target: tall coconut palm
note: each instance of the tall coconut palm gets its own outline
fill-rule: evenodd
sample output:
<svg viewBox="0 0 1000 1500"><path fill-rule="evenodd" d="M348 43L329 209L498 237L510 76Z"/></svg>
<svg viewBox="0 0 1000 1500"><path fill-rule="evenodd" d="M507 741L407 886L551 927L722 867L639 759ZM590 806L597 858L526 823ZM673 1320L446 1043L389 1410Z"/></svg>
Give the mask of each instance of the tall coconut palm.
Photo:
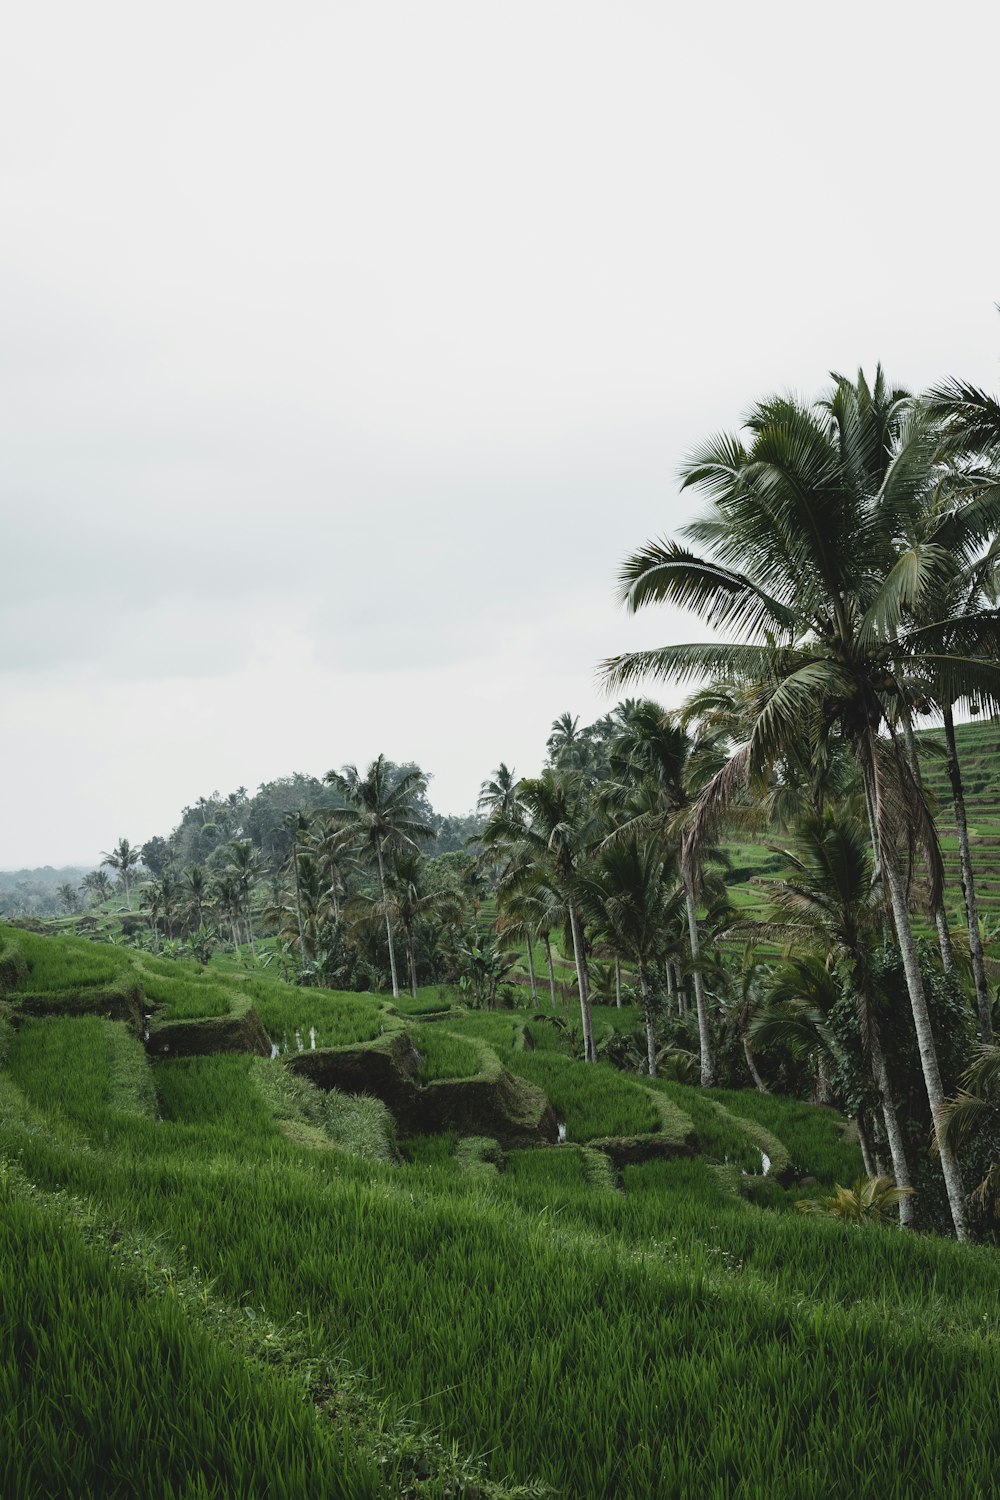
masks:
<svg viewBox="0 0 1000 1500"><path fill-rule="evenodd" d="M239 911L242 918L247 941L253 953L255 950L252 920L252 899L254 891L264 871L260 856L250 840L232 840L228 845L229 857L225 870L235 883L239 898Z"/></svg>
<svg viewBox="0 0 1000 1500"><path fill-rule="evenodd" d="M300 852L300 840L308 837L310 830L309 819L300 809L285 814L284 822L291 835L291 843L288 861L291 865L293 875L297 934L301 961L304 969L306 962L306 949L301 889Z"/></svg>
<svg viewBox="0 0 1000 1500"><path fill-rule="evenodd" d="M577 886L583 861L596 840L597 827L582 777L577 772L546 768L540 777L521 780L518 810L511 816L498 815L488 821L481 835L484 849L503 848L515 855L515 871L509 882L511 891L533 886L543 871L546 882L556 891L570 931L578 983L586 1060L596 1061L596 1049L590 1005L584 925L581 919Z"/></svg>
<svg viewBox="0 0 1000 1500"><path fill-rule="evenodd" d="M121 838L112 852L103 851L102 865L107 866L117 871L124 887L127 906L131 911L130 886L130 872L140 863L141 855L139 848L130 844L127 839Z"/></svg>
<svg viewBox="0 0 1000 1500"><path fill-rule="evenodd" d="M685 843L686 864L691 867L706 829L738 795L765 783L777 760L804 731L817 743L839 732L853 748L874 814L880 845L882 880L896 927L931 1113L937 1128L945 1095L909 914L908 867L914 843L936 849L934 826L891 731L909 673L926 669L958 699L974 694L1000 704L1000 665L965 655L963 631L950 623L911 624L926 593L962 563L931 537L902 555L899 546L915 500L935 483L935 432L926 414L887 384L880 370L873 385L838 377L829 398L811 408L787 398L772 398L754 407L746 421L749 441L732 434L715 439L684 468L684 483L708 494L711 509L683 533L705 553L669 540L649 543L625 562L621 577L624 601L634 611L659 600L691 609L711 628L734 630L734 641L674 645L621 657L604 664L607 680L615 687L649 673L682 681L714 675L746 685L756 698L749 738L701 797L701 817ZM941 1161L955 1233L965 1239L964 1197L957 1159L948 1142L941 1142Z"/></svg>
<svg viewBox="0 0 1000 1500"><path fill-rule="evenodd" d="M416 815L415 800L427 787L427 776L415 769L399 775L381 753L362 776L355 765L344 766L341 771L330 770L323 779L341 794L347 805L329 814L331 825L350 832L358 845L374 857L377 868L388 946L393 997L399 998L399 986L386 877L386 854L393 849L417 849L419 840L433 838L434 830Z"/></svg>
<svg viewBox="0 0 1000 1500"><path fill-rule="evenodd" d="M621 728L612 743L610 765L613 779L603 788L600 803L615 824L609 842L635 834L646 838L653 833L676 849L698 788L725 763L724 736L716 731L696 741L655 702L643 698L621 713ZM699 1034L700 1083L711 1088L715 1079L708 1001L704 980L698 912L706 850L701 851L699 859L680 866Z"/></svg>
<svg viewBox="0 0 1000 1500"><path fill-rule="evenodd" d="M655 999L651 977L651 965L660 957L665 933L670 925L670 906L677 882L668 877L662 848L652 837L642 841L634 834L628 838L604 844L591 872L584 875L580 883L580 901L591 911L604 939L615 955L636 967L645 1022L648 1076L656 1077L656 1047L654 1033Z"/></svg>
<svg viewBox="0 0 1000 1500"><path fill-rule="evenodd" d="M103 869L99 869L86 874L80 884L80 890L88 893L91 899L92 904L99 904L106 900L110 894L112 886L109 877Z"/></svg>
<svg viewBox="0 0 1000 1500"><path fill-rule="evenodd" d="M72 883L64 882L57 887L57 894L65 909L69 913L75 913L79 908L79 895Z"/></svg>
<svg viewBox="0 0 1000 1500"><path fill-rule="evenodd" d="M869 959L874 943L877 914L873 906L870 855L866 828L845 809L802 819L795 827L795 843L781 849L790 871L788 877L767 883L772 910L767 921L769 931L808 949L818 950L827 963L843 965L855 1004L863 1055L867 1058L880 1103L896 1181L902 1188L910 1185L909 1167L880 1036ZM906 1226L913 1218L908 1194L900 1202L900 1222Z"/></svg>
<svg viewBox="0 0 1000 1500"><path fill-rule="evenodd" d="M550 761L553 765L571 765L574 752L579 745L581 734L578 717L566 711L553 721L552 728L546 743Z"/></svg>
<svg viewBox="0 0 1000 1500"><path fill-rule="evenodd" d="M394 919L403 937L412 997L417 995L417 932L419 924L434 923L447 923L457 927L463 917L464 903L459 891L445 887L429 890L424 885L424 862L416 849L397 849L392 853L389 875L389 898Z"/></svg>
<svg viewBox="0 0 1000 1500"><path fill-rule="evenodd" d="M182 878L182 888L188 904L189 923L196 931L204 925L204 915L210 901L209 881L203 868L197 864L189 867Z"/></svg>
<svg viewBox="0 0 1000 1500"><path fill-rule="evenodd" d="M519 781L513 769L501 762L490 778L482 782L477 802L477 810L490 816L497 814L507 817L512 815L516 809Z"/></svg>
<svg viewBox="0 0 1000 1500"><path fill-rule="evenodd" d="M501 935L523 937L526 943L533 998L537 1002L532 945L539 940L545 948L551 1008L554 1013L557 1009L557 995L551 936L553 928L562 925L564 916L562 903L545 867L529 860L520 864L515 859L502 873L497 887L498 915L497 930Z"/></svg>
<svg viewBox="0 0 1000 1500"><path fill-rule="evenodd" d="M934 682L931 690L943 716L948 772L959 847L959 865L979 1019L981 1044L988 1047L993 1041L992 1007L988 989L970 844L964 786L955 729L954 702L946 684ZM993 608L1000 593L1000 539L994 538L984 552L952 579L931 607L937 617L954 620L963 633L972 632L971 648L975 651L975 634L982 628L983 637L976 654L987 655L996 646L992 622Z"/></svg>

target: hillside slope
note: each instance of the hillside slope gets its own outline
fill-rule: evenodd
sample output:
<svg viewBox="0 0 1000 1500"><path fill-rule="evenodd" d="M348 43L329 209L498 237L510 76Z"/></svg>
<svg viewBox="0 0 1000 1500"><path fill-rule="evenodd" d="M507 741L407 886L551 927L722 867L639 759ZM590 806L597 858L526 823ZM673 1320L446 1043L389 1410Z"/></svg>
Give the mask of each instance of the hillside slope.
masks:
<svg viewBox="0 0 1000 1500"><path fill-rule="evenodd" d="M558 1030L527 1012L483 1015L428 995L419 1018L370 997L291 989L271 979L133 958L117 950L1 930L2 1005L0 1315L3 1331L0 1491L27 1497L86 1493L128 1496L321 1495L802 1496L980 1495L991 1492L1000 1442L995 1396L1000 1370L1000 1261L994 1252L875 1228L850 1229L793 1212L806 1176L826 1185L858 1173L859 1156L834 1112L755 1095L708 1094L576 1062L560 1050ZM512 1077L549 1099L567 1140L505 1148L487 1132L398 1133L383 1103L319 1090L299 1073L298 1060L349 1053L374 1087L390 1059L418 1096Z"/></svg>

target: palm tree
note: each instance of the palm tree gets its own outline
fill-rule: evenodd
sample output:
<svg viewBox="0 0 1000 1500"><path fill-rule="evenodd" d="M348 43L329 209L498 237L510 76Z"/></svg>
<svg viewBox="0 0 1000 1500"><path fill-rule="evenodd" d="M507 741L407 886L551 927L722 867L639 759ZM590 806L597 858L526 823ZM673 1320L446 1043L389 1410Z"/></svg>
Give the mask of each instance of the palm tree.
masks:
<svg viewBox="0 0 1000 1500"><path fill-rule="evenodd" d="M795 827L795 844L780 849L791 871L788 877L767 883L772 911L766 922L766 931L818 951L828 965L842 965L855 1005L863 1055L867 1058L879 1100L896 1181L902 1188L911 1185L904 1143L879 1033L876 1002L868 958L874 945L876 914L872 900L871 861L866 831L862 823L843 808L820 815L806 816ZM911 1222L912 1212L909 1196L900 1199L900 1221L905 1225Z"/></svg>
<svg viewBox="0 0 1000 1500"><path fill-rule="evenodd" d="M130 844L127 839L121 838L112 853L103 851L102 865L112 868L118 872L124 886L127 906L131 909L129 872L140 863L141 856L139 848Z"/></svg>
<svg viewBox="0 0 1000 1500"><path fill-rule="evenodd" d="M921 842L936 851L934 826L891 730L910 675L927 672L957 700L974 695L1000 704L1000 665L964 654L968 633L951 622L911 623L928 591L963 563L933 538L900 552L914 507L935 483L935 431L926 413L886 383L880 369L873 385L837 377L830 397L811 409L785 397L757 404L748 417L749 443L732 434L714 440L684 468L684 484L705 490L712 503L707 516L685 529L686 538L707 549L703 556L672 540L652 542L628 559L621 573L623 597L632 611L658 600L691 608L712 628L732 628L738 640L673 646L630 654L605 663L606 678L613 687L651 673L683 681L707 674L745 685L756 699L750 736L701 796L700 815L685 841L685 863L692 869L707 829L741 793L764 785L775 763L804 732L817 744L840 733L857 757L879 839L882 883L893 913L931 1112L937 1129L945 1098L909 914L907 873L910 849ZM941 1142L941 1162L956 1236L966 1238L962 1185L957 1159L949 1143Z"/></svg>
<svg viewBox="0 0 1000 1500"><path fill-rule="evenodd" d="M581 865L596 838L596 824L581 775L577 772L546 768L540 777L521 781L517 810L510 816L496 815L486 823L481 836L484 849L503 848L513 855L513 869L506 886L512 891L532 888L541 877L556 893L570 931L578 982L586 1060L597 1060L590 1005L584 928L580 918L577 886Z"/></svg>
<svg viewBox="0 0 1000 1500"><path fill-rule="evenodd" d="M594 872L581 878L580 899L593 912L605 941L615 955L633 965L637 971L646 1032L648 1076L656 1077L656 1047L654 1035L654 996L649 967L661 953L664 933L670 924L669 904L676 882L668 879L662 850L652 838L642 843L635 835L603 845Z"/></svg>
<svg viewBox="0 0 1000 1500"><path fill-rule="evenodd" d="M65 882L58 886L57 891L60 900L68 913L76 912L79 907L78 893L71 883Z"/></svg>
<svg viewBox="0 0 1000 1500"><path fill-rule="evenodd" d="M491 779L483 781L477 801L477 810L485 813L489 816L498 813L504 816L510 816L516 808L519 783L514 771L501 762L493 774Z"/></svg>
<svg viewBox="0 0 1000 1500"><path fill-rule="evenodd" d="M415 798L426 789L427 777L417 769L399 775L381 753L362 776L355 765L344 766L341 771L330 770L323 779L341 794L348 806L330 813L331 824L351 833L358 845L374 857L377 866L389 953L393 998L399 998L399 986L386 879L385 856L390 849L416 849L418 840L433 837L434 830L415 815Z"/></svg>
<svg viewBox="0 0 1000 1500"><path fill-rule="evenodd" d="M387 879L387 895L384 901L360 894L352 898L346 909L347 915L356 919L383 921L388 916L402 934L412 997L417 997L416 937L418 924L430 922L457 926L463 916L464 904L461 893L446 887L430 890L424 889L421 857L415 849L398 848L392 851Z"/></svg>
<svg viewBox="0 0 1000 1500"><path fill-rule="evenodd" d="M254 889L263 872L261 859L250 840L233 840L228 845L230 858L225 870L234 882L238 895L238 910L243 919L246 935L251 951L255 953L252 923L251 902Z"/></svg>
<svg viewBox="0 0 1000 1500"><path fill-rule="evenodd" d="M289 858L293 871L298 939L302 964L306 964L306 954L301 891L301 874L299 862L299 843L301 838L308 836L310 826L308 817L301 811L286 813L284 821L291 834L291 844Z"/></svg>
<svg viewBox="0 0 1000 1500"><path fill-rule="evenodd" d="M100 904L108 899L112 889L110 879L103 869L88 872L81 882L80 889L89 893L93 904Z"/></svg>
<svg viewBox="0 0 1000 1500"><path fill-rule="evenodd" d="M193 865L187 870L182 878L182 890L188 901L189 923L196 931L204 925L204 914L209 902L209 883L203 868L198 865Z"/></svg>
<svg viewBox="0 0 1000 1500"><path fill-rule="evenodd" d="M525 938L533 999L537 1006L537 995L533 956L533 943L540 940L545 949L552 1012L557 1010L556 982L550 935L554 927L561 926L565 915L558 893L551 885L546 868L529 860L521 864L513 859L502 874L497 886L498 918L497 926L498 934Z"/></svg>
<svg viewBox="0 0 1000 1500"><path fill-rule="evenodd" d="M724 738L718 731L695 740L654 701L645 699L632 703L621 715L621 730L611 744L610 764L613 780L603 788L600 803L609 815L619 814L609 839L618 839L628 834L655 834L676 848L698 787L725 762ZM714 1084L714 1064L698 922L698 906L703 884L703 866L711 851L702 850L699 859L680 866L699 1031L700 1079L703 1088Z"/></svg>
<svg viewBox="0 0 1000 1500"><path fill-rule="evenodd" d="M581 736L578 717L566 711L553 721L552 728L546 743L550 761L554 766L571 763L573 754L579 744Z"/></svg>

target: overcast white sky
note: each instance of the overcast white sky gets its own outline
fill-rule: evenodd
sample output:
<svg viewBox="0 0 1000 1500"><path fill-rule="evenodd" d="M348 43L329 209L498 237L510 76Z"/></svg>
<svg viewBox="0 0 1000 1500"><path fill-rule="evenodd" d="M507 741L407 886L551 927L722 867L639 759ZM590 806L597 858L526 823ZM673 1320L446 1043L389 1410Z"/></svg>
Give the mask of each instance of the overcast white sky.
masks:
<svg viewBox="0 0 1000 1500"><path fill-rule="evenodd" d="M537 772L551 720L567 708L587 721L608 709L593 672L604 656L695 632L665 612L629 620L615 604L615 570L626 552L687 517L674 475L687 450L775 388L817 394L830 371L883 362L896 381L918 387L954 373L996 389L1000 340L996 183L998 14L995 4L628 3L331 0L31 3L7 16L0 62L0 867L94 860L118 838L167 833L197 795L386 754L424 765L438 810L463 813L498 760Z"/></svg>

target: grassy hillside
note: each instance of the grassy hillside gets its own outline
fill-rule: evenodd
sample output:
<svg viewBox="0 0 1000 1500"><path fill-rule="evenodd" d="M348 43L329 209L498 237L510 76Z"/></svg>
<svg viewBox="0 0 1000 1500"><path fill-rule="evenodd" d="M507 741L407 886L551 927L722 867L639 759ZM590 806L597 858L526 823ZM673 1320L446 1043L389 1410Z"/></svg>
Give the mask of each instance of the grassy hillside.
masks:
<svg viewBox="0 0 1000 1500"><path fill-rule="evenodd" d="M839 1117L786 1099L694 1090L577 1062L561 1051L558 1030L528 1012L468 1013L438 994L428 1016L408 1015L373 997L304 991L214 966L206 972L0 928L0 1330L0 1494L194 1497L356 1495L635 1497L982 1495L992 1493L1000 1433L994 1397L1000 1373L997 1253L873 1227L850 1228L795 1213L795 1199L860 1173L859 1155ZM491 1084L511 1073L545 1090L567 1141L505 1150L493 1139L447 1131L394 1139L385 1107L320 1091L295 1070L305 1055L387 1059L390 1043L411 1073L414 1094ZM255 1051L218 1051L221 1023L246 1026ZM188 1038L188 1056L156 1051L163 1036Z"/></svg>

